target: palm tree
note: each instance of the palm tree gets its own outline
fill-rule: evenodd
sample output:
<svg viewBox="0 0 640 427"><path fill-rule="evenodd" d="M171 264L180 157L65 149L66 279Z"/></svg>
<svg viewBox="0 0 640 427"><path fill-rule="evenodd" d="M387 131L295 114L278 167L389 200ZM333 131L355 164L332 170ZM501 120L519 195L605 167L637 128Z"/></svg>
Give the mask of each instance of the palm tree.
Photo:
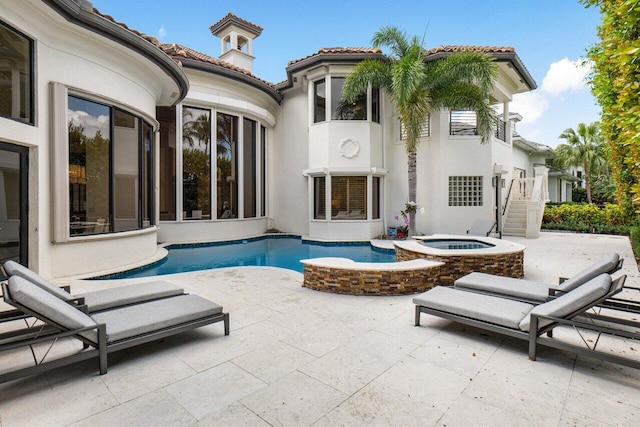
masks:
<svg viewBox="0 0 640 427"><path fill-rule="evenodd" d="M581 166L583 170L583 175L588 203L592 203L592 195L591 186L592 178L598 174L606 171L607 165L603 141L600 134L599 122L594 122L588 125L579 122L577 131L572 128L567 129L559 136L567 142L558 145L555 151L555 158L558 165L563 168L571 166Z"/></svg>
<svg viewBox="0 0 640 427"><path fill-rule="evenodd" d="M432 61L426 61L427 52L423 48L417 37L408 39L405 33L395 27L383 27L374 34L372 41L373 47L388 47L391 53L384 59L368 59L357 64L346 78L342 96L344 101L353 102L361 92L370 85L385 89L390 96L406 132L406 148L408 156L408 176L409 202L416 202L417 184L416 155L421 130L431 111L436 109L471 110L476 111L478 131L483 143L490 139L493 131L494 112L488 102L490 93L498 74L498 66L489 54L471 51L465 51ZM415 235L415 209L409 209L409 235Z"/></svg>

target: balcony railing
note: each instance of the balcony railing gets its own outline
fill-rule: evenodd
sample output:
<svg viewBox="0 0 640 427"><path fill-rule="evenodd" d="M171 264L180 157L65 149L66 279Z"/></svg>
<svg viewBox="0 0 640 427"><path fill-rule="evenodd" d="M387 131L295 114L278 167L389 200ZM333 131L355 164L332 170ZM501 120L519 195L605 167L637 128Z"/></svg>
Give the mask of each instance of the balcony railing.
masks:
<svg viewBox="0 0 640 427"><path fill-rule="evenodd" d="M496 117L496 126L495 137L500 140L505 142L507 141L506 137L507 133L507 123L503 120L498 117Z"/></svg>

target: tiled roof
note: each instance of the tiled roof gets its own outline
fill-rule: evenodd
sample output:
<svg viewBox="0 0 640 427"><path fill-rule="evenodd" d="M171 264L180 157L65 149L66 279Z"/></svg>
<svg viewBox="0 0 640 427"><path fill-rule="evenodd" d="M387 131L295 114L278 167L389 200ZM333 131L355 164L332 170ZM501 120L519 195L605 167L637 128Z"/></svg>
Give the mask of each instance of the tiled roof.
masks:
<svg viewBox="0 0 640 427"><path fill-rule="evenodd" d="M240 73L252 78L270 87L275 89L275 85L272 83L257 77L247 70L216 58L211 57L203 53L194 50L182 45L173 43L174 44L161 44L160 47L163 51L175 59L179 60L181 58L189 59L210 64Z"/></svg>
<svg viewBox="0 0 640 427"><path fill-rule="evenodd" d="M260 35L263 29L261 26L255 24L238 17L230 12L228 14L217 22L210 26L210 30L214 35L228 24L235 24L253 33L256 37Z"/></svg>
<svg viewBox="0 0 640 427"><path fill-rule="evenodd" d="M112 22L121 27L136 35L157 47L160 48L160 43L157 38L138 31L129 27L124 23L116 21L113 17L107 14L102 13L97 9L93 7L93 12L97 15Z"/></svg>
<svg viewBox="0 0 640 427"><path fill-rule="evenodd" d="M380 54L382 53L381 49L377 48L367 47L334 47L332 48L321 48L315 53L311 55L295 60L289 61L287 65L290 66L297 63L310 58L321 55L326 54L334 55L355 54Z"/></svg>
<svg viewBox="0 0 640 427"><path fill-rule="evenodd" d="M427 50L427 56L440 53L454 53L468 51L478 52L493 53L514 53L515 49L512 47L481 46L466 45L443 45Z"/></svg>

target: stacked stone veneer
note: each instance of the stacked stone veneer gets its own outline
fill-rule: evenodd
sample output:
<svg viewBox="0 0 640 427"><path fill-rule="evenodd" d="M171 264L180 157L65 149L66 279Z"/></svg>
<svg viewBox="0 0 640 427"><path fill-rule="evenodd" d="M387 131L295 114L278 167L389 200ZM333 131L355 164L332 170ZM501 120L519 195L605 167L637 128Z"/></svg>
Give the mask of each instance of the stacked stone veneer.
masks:
<svg viewBox="0 0 640 427"><path fill-rule="evenodd" d="M414 269L378 270L363 270L345 269L337 267L322 267L304 264L304 279L303 286L312 289L325 292L359 295L397 295L424 292L437 284L441 269L440 265Z"/></svg>
<svg viewBox="0 0 640 427"><path fill-rule="evenodd" d="M440 269L439 284L452 285L454 281L463 276L472 272L479 272L503 276L507 277L520 278L524 277L524 250L511 253L501 254L463 255L441 256L410 251L396 246L396 261L406 261L419 258L435 261L440 261L446 263Z"/></svg>

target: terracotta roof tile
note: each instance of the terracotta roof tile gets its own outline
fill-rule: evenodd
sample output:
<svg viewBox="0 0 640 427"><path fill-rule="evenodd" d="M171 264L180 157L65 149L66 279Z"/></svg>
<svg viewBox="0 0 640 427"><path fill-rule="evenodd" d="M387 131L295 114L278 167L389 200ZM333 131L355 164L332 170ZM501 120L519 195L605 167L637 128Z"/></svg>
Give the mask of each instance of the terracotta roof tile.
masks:
<svg viewBox="0 0 640 427"><path fill-rule="evenodd" d="M369 47L333 47L331 48L321 48L315 53L299 59L289 61L287 65L290 66L294 64L310 58L324 54L338 55L345 54L380 54L382 53L381 49L377 48Z"/></svg>
<svg viewBox="0 0 640 427"><path fill-rule="evenodd" d="M103 14L97 9L93 7L93 12L97 15L125 29L143 39L157 47L160 48L160 43L157 38L138 31L129 27L124 23L116 21L113 17L107 14Z"/></svg>
<svg viewBox="0 0 640 427"><path fill-rule="evenodd" d="M189 59L210 64L231 70L245 75L257 80L270 87L275 89L275 85L272 83L257 77L247 70L194 50L182 45L173 43L174 44L161 44L160 47L164 52L178 60L181 58Z"/></svg>
<svg viewBox="0 0 640 427"><path fill-rule="evenodd" d="M228 23L234 23L252 32L257 36L261 34L263 28L260 26L238 17L230 12L217 22L210 26L211 32L215 35L217 31L221 29Z"/></svg>
<svg viewBox="0 0 640 427"><path fill-rule="evenodd" d="M491 53L514 53L515 49L512 47L481 46L466 45L443 45L427 50L427 56L440 53L454 53L466 51L480 52Z"/></svg>

